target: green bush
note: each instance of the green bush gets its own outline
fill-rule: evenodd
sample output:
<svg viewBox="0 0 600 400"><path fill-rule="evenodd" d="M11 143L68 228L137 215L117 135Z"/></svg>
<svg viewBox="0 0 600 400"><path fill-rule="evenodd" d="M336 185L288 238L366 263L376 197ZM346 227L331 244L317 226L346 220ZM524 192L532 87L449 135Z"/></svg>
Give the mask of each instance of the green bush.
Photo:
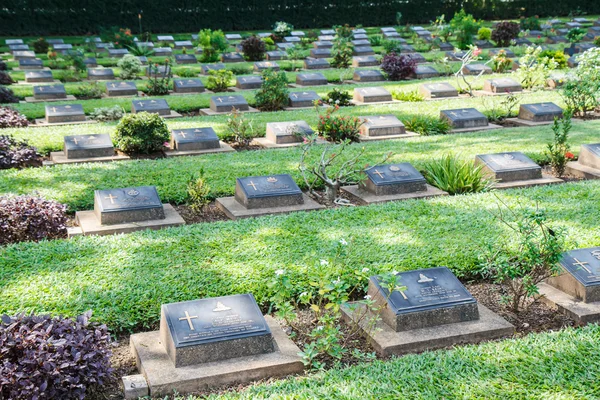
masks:
<svg viewBox="0 0 600 400"><path fill-rule="evenodd" d="M49 51L50 44L43 38L38 38L33 44L34 53L45 54Z"/></svg>
<svg viewBox="0 0 600 400"><path fill-rule="evenodd" d="M352 100L352 96L348 91L337 88L335 88L327 94L323 99L323 102L331 106L338 106L343 107L352 105L351 100Z"/></svg>
<svg viewBox="0 0 600 400"><path fill-rule="evenodd" d="M425 165L425 176L429 184L434 186L453 195L455 194L474 193L488 190L491 186L493 181L486 177L482 166L475 166L472 161L465 161L451 154L447 154L440 159L430 162Z"/></svg>
<svg viewBox="0 0 600 400"><path fill-rule="evenodd" d="M175 70L174 69L174 74L182 78L190 78L197 77L199 72L191 68L180 68Z"/></svg>
<svg viewBox="0 0 600 400"><path fill-rule="evenodd" d="M586 34L588 32L586 31L587 30L578 27L571 29L570 29L567 34L566 36L569 41L569 42L574 43L580 42Z"/></svg>
<svg viewBox="0 0 600 400"><path fill-rule="evenodd" d="M343 69L347 68L351 65L352 61L353 50L353 46L350 39L342 37L338 37L333 41L332 54L332 59L331 64L334 68L338 68Z"/></svg>
<svg viewBox="0 0 600 400"><path fill-rule="evenodd" d="M89 114L91 119L101 122L114 121L120 120L125 114L124 109L120 106L116 105L112 107L107 107L95 108L93 112Z"/></svg>
<svg viewBox="0 0 600 400"><path fill-rule="evenodd" d="M348 140L352 142L357 142L359 137L360 127L364 121L357 117L334 115L339 110L339 106L328 107L324 115L319 115L317 130L320 135L326 139L333 142L338 143Z"/></svg>
<svg viewBox="0 0 600 400"><path fill-rule="evenodd" d="M451 126L448 121L436 117L432 117L423 115L413 116L405 121L406 130L417 133L424 136L435 135L443 135L449 133L451 129Z"/></svg>
<svg viewBox="0 0 600 400"><path fill-rule="evenodd" d="M398 40L391 39L389 40L385 39L380 43L383 48L385 54L396 53L396 54L400 54L402 45Z"/></svg>
<svg viewBox="0 0 600 400"><path fill-rule="evenodd" d="M199 176L192 175L188 183L187 188L189 197L188 202L192 210L196 212L201 212L210 202L210 187L207 183L204 171L204 169L200 169Z"/></svg>
<svg viewBox="0 0 600 400"><path fill-rule="evenodd" d="M384 39L382 35L377 34L369 37L369 41L371 45L372 46L376 46L374 47L381 46L383 43Z"/></svg>
<svg viewBox="0 0 600 400"><path fill-rule="evenodd" d="M78 99L88 100L89 99L101 99L105 91L103 87L102 87L95 81L92 82L86 82L82 84L77 87Z"/></svg>
<svg viewBox="0 0 600 400"><path fill-rule="evenodd" d="M284 109L288 105L289 99L288 80L285 72L274 71L271 69L267 69L262 74L263 81L260 89L256 92L255 97L256 107L262 111L276 111Z"/></svg>
<svg viewBox="0 0 600 400"><path fill-rule="evenodd" d="M143 69L141 61L134 55L128 54L118 61L117 65L121 70L120 74L120 78L124 80L128 80L137 79L138 75Z"/></svg>
<svg viewBox="0 0 600 400"><path fill-rule="evenodd" d="M489 40L491 39L492 31L491 29L486 27L479 28L477 35L479 40Z"/></svg>
<svg viewBox="0 0 600 400"><path fill-rule="evenodd" d="M233 72L229 70L210 70L208 80L206 85L207 89L216 92L226 92L230 82L233 78Z"/></svg>
<svg viewBox="0 0 600 400"><path fill-rule="evenodd" d="M473 44L473 36L478 32L480 25L471 14L467 14L465 10L461 9L460 11L455 13L453 18L450 22L451 27L455 33L459 48L464 50Z"/></svg>
<svg viewBox="0 0 600 400"><path fill-rule="evenodd" d="M522 17L520 20L520 26L521 30L525 31L526 30L541 30L541 26L539 17L537 16L533 16L526 18Z"/></svg>
<svg viewBox="0 0 600 400"><path fill-rule="evenodd" d="M568 59L563 51L549 49L542 51L539 55L539 59L543 61L545 58L549 60L553 60L556 64L556 68L560 69L564 69L568 67Z"/></svg>
<svg viewBox="0 0 600 400"><path fill-rule="evenodd" d="M407 91L395 90L391 92L392 96L395 100L411 102L420 102L425 100L424 96L417 90Z"/></svg>
<svg viewBox="0 0 600 400"><path fill-rule="evenodd" d="M115 142L117 147L125 153L140 153L147 154L162 150L165 143L169 141L170 137L170 132L166 123L158 114L153 114L145 112L125 115L121 120L117 126L115 134Z"/></svg>
<svg viewBox="0 0 600 400"><path fill-rule="evenodd" d="M229 46L225 37L224 33L220 30L213 31L209 29L205 29L199 32L199 44L203 51L200 58L202 63L209 63L218 61L221 54L227 50Z"/></svg>
<svg viewBox="0 0 600 400"><path fill-rule="evenodd" d="M264 58L266 50L266 46L265 42L256 36L253 35L246 39L241 42L242 51L247 61L262 61Z"/></svg>

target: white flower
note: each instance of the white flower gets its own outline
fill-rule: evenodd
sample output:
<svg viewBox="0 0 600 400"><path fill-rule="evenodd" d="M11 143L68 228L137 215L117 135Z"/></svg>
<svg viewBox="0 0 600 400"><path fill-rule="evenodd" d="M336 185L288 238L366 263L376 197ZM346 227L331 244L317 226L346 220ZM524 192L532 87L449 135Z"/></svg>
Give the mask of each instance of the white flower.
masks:
<svg viewBox="0 0 600 400"><path fill-rule="evenodd" d="M335 100L335 104L339 104L339 100Z"/></svg>
<svg viewBox="0 0 600 400"><path fill-rule="evenodd" d="M364 295L364 299L369 300L371 299L371 296L370 295L366 295L365 297Z"/></svg>
<svg viewBox="0 0 600 400"><path fill-rule="evenodd" d="M325 329L324 328L323 326L322 326L318 326L314 329L318 331Z"/></svg>
<svg viewBox="0 0 600 400"><path fill-rule="evenodd" d="M339 277L337 279L332 282L337 285L338 284L342 281L341 280Z"/></svg>
<svg viewBox="0 0 600 400"><path fill-rule="evenodd" d="M369 272L369 268L366 268L366 267L362 269L362 273L366 273Z"/></svg>
<svg viewBox="0 0 600 400"><path fill-rule="evenodd" d="M329 262L326 260L322 259L321 261L320 259L320 264L323 266L329 265Z"/></svg>
<svg viewBox="0 0 600 400"><path fill-rule="evenodd" d="M341 238L339 242L340 244L345 246L349 244L348 243L345 239Z"/></svg>
<svg viewBox="0 0 600 400"><path fill-rule="evenodd" d="M306 292L302 292L300 295L300 297L303 297L308 295L308 293Z"/></svg>
<svg viewBox="0 0 600 400"><path fill-rule="evenodd" d="M393 276L394 275L397 275L398 273L398 271L394 271L396 270L392 271Z"/></svg>
<svg viewBox="0 0 600 400"><path fill-rule="evenodd" d="M278 276L282 275L282 273L283 275L285 271L283 269L279 269L275 271L275 274Z"/></svg>

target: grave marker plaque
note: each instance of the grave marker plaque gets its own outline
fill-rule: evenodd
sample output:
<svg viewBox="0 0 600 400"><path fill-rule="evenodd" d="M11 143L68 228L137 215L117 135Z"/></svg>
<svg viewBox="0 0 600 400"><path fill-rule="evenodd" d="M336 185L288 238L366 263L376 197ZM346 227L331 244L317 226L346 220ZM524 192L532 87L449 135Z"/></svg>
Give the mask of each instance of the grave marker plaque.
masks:
<svg viewBox="0 0 600 400"><path fill-rule="evenodd" d="M420 79L426 79L436 77L440 75L438 71L434 68L432 66L418 65L417 66L414 73L415 78Z"/></svg>
<svg viewBox="0 0 600 400"><path fill-rule="evenodd" d="M196 64L198 61L195 56L196 55L190 54L178 54L176 55L175 56L175 60L177 64Z"/></svg>
<svg viewBox="0 0 600 400"><path fill-rule="evenodd" d="M378 66L381 64L375 56L354 56L353 59L352 66L354 67L358 67Z"/></svg>
<svg viewBox="0 0 600 400"><path fill-rule="evenodd" d="M64 136L64 153L67 159L77 159L99 157L109 157L114 155L114 149L112 141L109 134L96 134L92 135L80 135Z"/></svg>
<svg viewBox="0 0 600 400"><path fill-rule="evenodd" d="M578 249L563 253L561 257L560 264L564 272L564 274L549 279L548 283L586 303L596 302L600 301L600 247L593 247L591 248Z"/></svg>
<svg viewBox="0 0 600 400"><path fill-rule="evenodd" d="M317 41L313 42L313 48L316 49L331 49L333 46L333 42L329 41Z"/></svg>
<svg viewBox="0 0 600 400"><path fill-rule="evenodd" d="M87 71L88 79L91 80L110 80L115 79L114 71L110 68L98 68L96 69L88 69Z"/></svg>
<svg viewBox="0 0 600 400"><path fill-rule="evenodd" d="M556 118L562 118L563 114L563 109L553 103L549 102L547 103L523 104L520 105L519 114L519 118L525 120L537 122L552 121Z"/></svg>
<svg viewBox="0 0 600 400"><path fill-rule="evenodd" d="M600 169L600 143L596 143L592 144L585 144L581 145L581 148L578 160L579 163L586 166L597 169Z"/></svg>
<svg viewBox="0 0 600 400"><path fill-rule="evenodd" d="M174 41L174 37L170 35L164 35L160 36L161 35L157 36L157 41L162 42L173 43Z"/></svg>
<svg viewBox="0 0 600 400"><path fill-rule="evenodd" d="M380 286L380 276L372 276L369 282L369 293L383 309L381 316L384 322L397 332L468 321L479 320L479 314L477 302L450 270L446 266L402 272L399 273L400 279L399 285L405 286L405 290L395 291L388 297L388 291Z"/></svg>
<svg viewBox="0 0 600 400"><path fill-rule="evenodd" d="M287 53L284 51L268 51L266 54L266 56L267 60L271 61L275 61L284 59L286 57Z"/></svg>
<svg viewBox="0 0 600 400"><path fill-rule="evenodd" d="M464 109L442 110L440 113L440 118L445 119L449 122L454 129L462 129L488 126L488 120L486 116L474 108L462 108Z"/></svg>
<svg viewBox="0 0 600 400"><path fill-rule="evenodd" d="M321 48L317 49L312 49L310 52L310 57L315 58L330 58L331 56L331 50L329 49L324 49Z"/></svg>
<svg viewBox="0 0 600 400"><path fill-rule="evenodd" d="M193 49L193 43L190 41L175 41L175 49Z"/></svg>
<svg viewBox="0 0 600 400"><path fill-rule="evenodd" d="M285 122L267 123L266 128L266 139L274 143L279 144L299 143L303 141L303 138L314 134L314 132L305 121L291 121L289 122Z"/></svg>
<svg viewBox="0 0 600 400"><path fill-rule="evenodd" d="M221 56L221 61L224 63L232 63L243 62L245 61L242 55L238 53L226 53Z"/></svg>
<svg viewBox="0 0 600 400"><path fill-rule="evenodd" d="M253 296L249 294L245 294L166 304L162 305L161 312L160 337L172 362L177 368L222 360L275 352L271 332Z"/></svg>
<svg viewBox="0 0 600 400"><path fill-rule="evenodd" d="M463 73L466 75L471 75L490 74L493 72L491 67L488 66L488 65L475 63L473 64L469 64L464 66L463 69Z"/></svg>
<svg viewBox="0 0 600 400"><path fill-rule="evenodd" d="M32 51L15 51L14 50L13 55L14 60L18 61L28 59L35 59L36 57L35 53Z"/></svg>
<svg viewBox="0 0 600 400"><path fill-rule="evenodd" d="M29 83L36 83L53 82L54 80L53 76L51 71L46 70L42 70L40 71L30 71L25 73L25 81Z"/></svg>
<svg viewBox="0 0 600 400"><path fill-rule="evenodd" d="M130 53L129 52L127 49L110 49L109 47L108 51L108 55L113 58L122 58L126 55Z"/></svg>
<svg viewBox="0 0 600 400"><path fill-rule="evenodd" d="M196 128L173 130L171 136L171 147L173 150L184 151L202 150L220 148L220 144L218 136L212 127L207 127L203 128Z"/></svg>
<svg viewBox="0 0 600 400"><path fill-rule="evenodd" d="M304 61L304 68L309 70L312 69L325 69L330 68L330 63L325 59L306 58Z"/></svg>
<svg viewBox="0 0 600 400"><path fill-rule="evenodd" d="M21 59L23 60L19 60L19 68L23 70L35 70L42 69L44 68L43 63L43 61L39 59Z"/></svg>
<svg viewBox="0 0 600 400"><path fill-rule="evenodd" d="M315 101L322 99L315 91L305 91L303 92L293 92L289 93L289 102L290 106L294 108L299 107L313 107Z"/></svg>
<svg viewBox="0 0 600 400"><path fill-rule="evenodd" d="M354 100L360 102L366 103L381 102L391 102L393 99L391 93L382 87L368 87L364 88L354 88Z"/></svg>
<svg viewBox="0 0 600 400"><path fill-rule="evenodd" d="M354 72L353 79L358 82L366 82L385 81L385 77L380 70L358 70Z"/></svg>
<svg viewBox="0 0 600 400"><path fill-rule="evenodd" d="M301 73L296 76L296 84L302 86L308 86L327 85L327 80L323 74L319 73Z"/></svg>
<svg viewBox="0 0 600 400"><path fill-rule="evenodd" d="M274 71L278 71L280 70L280 66L275 62L268 61L265 61L261 62L256 62L254 65L254 71L257 72L261 72L265 70L270 69Z"/></svg>
<svg viewBox="0 0 600 400"><path fill-rule="evenodd" d="M242 36L239 34L226 34L226 39L230 41L237 41L242 40Z"/></svg>
<svg viewBox="0 0 600 400"><path fill-rule="evenodd" d="M5 43L8 46L18 44L22 44L24 43L22 39L7 39L6 38Z"/></svg>
<svg viewBox="0 0 600 400"><path fill-rule="evenodd" d="M47 41L50 45L63 44L64 44L64 40L59 38L57 39L47 39Z"/></svg>
<svg viewBox="0 0 600 400"><path fill-rule="evenodd" d="M165 219L163 206L155 186L136 187L102 190L96 190L94 193L94 212L98 220L103 225L110 225L126 223L161 219Z"/></svg>
<svg viewBox="0 0 600 400"><path fill-rule="evenodd" d="M236 180L235 197L236 201L248 209L279 207L299 205L304 203L303 194L291 176L287 174L279 175L238 178Z"/></svg>
<svg viewBox="0 0 600 400"><path fill-rule="evenodd" d="M64 85L50 85L46 86L34 86L33 89L34 99L39 100L67 99L67 96Z"/></svg>
<svg viewBox="0 0 600 400"><path fill-rule="evenodd" d="M393 195L418 192L427 190L426 179L409 163L399 163L397 164L379 165L366 169L364 172L366 179L360 181L358 186L362 189L379 196L386 195Z"/></svg>
<svg viewBox="0 0 600 400"><path fill-rule="evenodd" d="M201 93L205 91L205 87L200 79L175 79L174 82L174 93Z"/></svg>
<svg viewBox="0 0 600 400"><path fill-rule="evenodd" d="M367 40L369 39L368 35L364 34L354 34L354 39L359 40Z"/></svg>
<svg viewBox="0 0 600 400"><path fill-rule="evenodd" d="M69 104L67 105L52 105L54 106L46 105L45 108L46 122L49 123L76 122L85 121L86 117L81 104Z"/></svg>
<svg viewBox="0 0 600 400"><path fill-rule="evenodd" d="M109 97L120 96L134 96L138 94L137 88L134 82L128 81L118 81L116 82L107 82L106 85L107 94Z"/></svg>
<svg viewBox="0 0 600 400"><path fill-rule="evenodd" d="M248 76L238 76L236 79L236 87L243 90L254 89L259 89L262 85L263 80L261 76L252 75Z"/></svg>
<svg viewBox="0 0 600 400"><path fill-rule="evenodd" d="M231 112L233 108L237 109L239 111L249 111L249 106L245 98L242 96L236 95L238 96L215 96L211 97L210 102L210 109L215 112Z"/></svg>
<svg viewBox="0 0 600 400"><path fill-rule="evenodd" d="M94 68L98 67L96 58L92 57L88 57L84 59L83 62L88 68Z"/></svg>
<svg viewBox="0 0 600 400"><path fill-rule="evenodd" d="M157 56L171 56L173 53L173 51L171 47L156 47L158 48L154 48L154 55Z"/></svg>
<svg viewBox="0 0 600 400"><path fill-rule="evenodd" d="M73 46L70 44L57 44L52 46L54 50L55 51L59 53L64 54L68 51L73 49Z"/></svg>
<svg viewBox="0 0 600 400"><path fill-rule="evenodd" d="M424 56L418 53L407 53L409 54L405 54L405 56L417 63L423 63L427 62L427 61Z"/></svg>
<svg viewBox="0 0 600 400"><path fill-rule="evenodd" d="M361 40L352 40L352 44L355 46L370 46L370 41L368 40L363 39Z"/></svg>
<svg viewBox="0 0 600 400"><path fill-rule="evenodd" d="M297 43L301 42L301 38L300 37L292 36L288 36L283 38L286 43Z"/></svg>
<svg viewBox="0 0 600 400"><path fill-rule="evenodd" d="M361 56L374 55L375 53L373 49L370 45L366 45L368 46L355 46L353 51L353 55L357 56Z"/></svg>
<svg viewBox="0 0 600 400"><path fill-rule="evenodd" d="M365 136L369 137L373 137L397 135L401 135L406 133L404 124L394 115L376 115L378 116L358 117L364 120L364 122L360 128L360 133Z"/></svg>
<svg viewBox="0 0 600 400"><path fill-rule="evenodd" d="M17 44L13 45L9 45L9 49L12 54L15 51L26 51L30 50L29 46L25 44Z"/></svg>
<svg viewBox="0 0 600 400"><path fill-rule="evenodd" d="M485 80L484 86L484 90L489 92L498 93L506 93L521 92L523 89L520 83L510 78L497 78L493 79Z"/></svg>
<svg viewBox="0 0 600 400"><path fill-rule="evenodd" d="M419 89L420 93L427 98L437 98L458 97L458 91L455 87L448 83L444 82L440 83L422 84Z"/></svg>
<svg viewBox="0 0 600 400"><path fill-rule="evenodd" d="M162 99L154 99L150 100L136 100L132 101L132 113L138 113L143 112L154 113L162 116L171 114L170 108L166 100Z"/></svg>
<svg viewBox="0 0 600 400"><path fill-rule="evenodd" d="M209 75L209 72L212 70L216 71L225 69L226 68L224 64L220 63L215 63L217 64L207 64L202 66L202 70L205 75Z"/></svg>
<svg viewBox="0 0 600 400"><path fill-rule="evenodd" d="M542 171L541 167L524 154L520 152L506 152L504 153L477 155L475 161L476 165L482 165L485 172L490 176L500 182L508 182L537 179L542 179Z"/></svg>

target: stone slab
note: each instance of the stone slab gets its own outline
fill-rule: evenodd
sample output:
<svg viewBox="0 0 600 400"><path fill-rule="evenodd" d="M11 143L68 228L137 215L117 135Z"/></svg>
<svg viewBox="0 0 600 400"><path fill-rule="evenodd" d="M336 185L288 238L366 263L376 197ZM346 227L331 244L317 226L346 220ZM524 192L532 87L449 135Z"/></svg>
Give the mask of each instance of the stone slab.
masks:
<svg viewBox="0 0 600 400"><path fill-rule="evenodd" d="M404 124L394 115L389 114L387 115L361 116L358 118L364 119L363 123L360 127L360 135L366 137L386 137L397 135L402 135L406 134L406 130Z"/></svg>
<svg viewBox="0 0 600 400"><path fill-rule="evenodd" d="M362 142L379 141L383 140L404 139L413 137L417 137L421 136L419 134L414 132L406 131L404 134L390 135L375 136L371 136L359 135L359 141Z"/></svg>
<svg viewBox="0 0 600 400"><path fill-rule="evenodd" d="M449 133L453 134L464 133L468 133L482 131L499 129L503 127L502 126L490 123L486 126L477 127L465 128L452 129Z"/></svg>
<svg viewBox="0 0 600 400"><path fill-rule="evenodd" d="M149 396L149 389L145 378L140 374L135 375L125 376L121 378L121 387L124 393L125 400L137 400L141 397Z"/></svg>
<svg viewBox="0 0 600 400"><path fill-rule="evenodd" d="M351 197L355 202L362 205L366 205L384 203L394 201L398 201L414 199L422 199L440 196L447 196L448 193L427 184L427 190L423 191L408 193L389 195L376 195L365 190L360 189L358 185L342 186L341 190Z"/></svg>
<svg viewBox="0 0 600 400"><path fill-rule="evenodd" d="M459 94L456 88L450 84L445 82L439 83L423 84L419 86L419 91L424 97L429 99L438 98L447 98L458 97Z"/></svg>
<svg viewBox="0 0 600 400"><path fill-rule="evenodd" d="M536 122L519 118L507 118L506 120L518 126L527 127L531 127L542 126L546 125L553 124L553 121L542 121Z"/></svg>
<svg viewBox="0 0 600 400"><path fill-rule="evenodd" d="M388 90L383 87L364 87L360 88L355 88L354 91L353 98L354 102L359 103L373 103L392 102L393 98L391 94Z"/></svg>
<svg viewBox="0 0 600 400"><path fill-rule="evenodd" d="M99 122L86 117L86 119L81 121L59 122L53 123L49 123L44 119L37 119L35 120L35 124L30 125L29 127L33 127L33 128L37 127L58 126L68 125L91 124L95 124Z"/></svg>
<svg viewBox="0 0 600 400"><path fill-rule="evenodd" d="M586 303L600 302L600 247L575 249L561 254L560 265L563 272L547 279L547 283L556 288Z"/></svg>
<svg viewBox="0 0 600 400"><path fill-rule="evenodd" d="M208 154L216 153L235 152L235 149L228 144L224 142L220 141L220 147L216 148L205 149L197 150L172 150L164 151L165 158L166 157L194 156L198 156Z"/></svg>
<svg viewBox="0 0 600 400"><path fill-rule="evenodd" d="M483 172L487 175L501 183L517 181L542 179L542 168L523 153L519 152L505 152L501 153L477 155L475 159L475 165L479 165L483 167Z"/></svg>
<svg viewBox="0 0 600 400"><path fill-rule="evenodd" d="M216 201L218 208L222 210L230 219L235 220L244 218L255 217L270 215L285 214L300 211L309 211L325 209L326 207L318 203L305 194L302 194L304 203L295 205L278 207L247 209L233 197L217 198Z"/></svg>
<svg viewBox="0 0 600 400"><path fill-rule="evenodd" d="M66 156L64 152L50 152L50 159L53 164L76 164L94 162L108 162L128 160L131 158L126 155L116 155L105 157L90 157L86 158L70 159Z"/></svg>
<svg viewBox="0 0 600 400"><path fill-rule="evenodd" d="M111 225L101 225L94 211L82 211L76 212L76 221L82 230L84 235L108 235L124 233L128 233L136 231L150 229L155 230L182 225L186 224L184 220L170 204L163 204L165 219L152 220L119 224Z"/></svg>
<svg viewBox="0 0 600 400"><path fill-rule="evenodd" d="M593 143L591 144L585 144L581 145L579 156L578 160L579 164L596 169L600 169L600 143Z"/></svg>
<svg viewBox="0 0 600 400"><path fill-rule="evenodd" d="M247 101L244 97L240 95L234 96L214 96L210 98L210 109L213 111L218 113L231 112L233 108L239 111L248 111L249 107Z"/></svg>
<svg viewBox="0 0 600 400"><path fill-rule="evenodd" d="M230 113L230 111L218 112L211 110L213 109L208 108L206 109L200 109L200 112L204 115L208 116L221 115L225 115ZM240 112L251 113L255 113L260 112L260 111L252 107L248 107L248 110L240 110Z"/></svg>
<svg viewBox="0 0 600 400"><path fill-rule="evenodd" d="M275 122L270 122L266 124L266 133L265 138L272 143L282 145L280 144L302 143L305 136L313 135L315 133L310 126L303 120L299 120L297 121Z"/></svg>
<svg viewBox="0 0 600 400"><path fill-rule="evenodd" d="M376 325L376 331L370 332L363 326L363 330L370 334L368 339L379 355L383 357L416 353L449 347L461 344L470 344L514 335L514 327L501 317L479 303L478 308L480 318L476 320L443 325L400 332L395 331L381 320ZM358 306L354 313L345 305L342 310L344 320L351 320L356 315L364 312L364 306Z"/></svg>
<svg viewBox="0 0 600 400"><path fill-rule="evenodd" d="M279 144L272 141L265 137L260 137L254 139L250 144L255 145L268 149L274 149L281 148L298 147L304 145L304 142L297 142L283 143ZM319 138L316 139L316 144L324 144L328 143L326 140Z"/></svg>
<svg viewBox="0 0 600 400"><path fill-rule="evenodd" d="M36 99L33 97L25 97L25 102L28 103L42 103L46 102L69 101L75 101L77 100L75 96L71 95L68 95L64 98L43 99Z"/></svg>
<svg viewBox="0 0 600 400"><path fill-rule="evenodd" d="M514 80L510 78L498 78L496 79L489 79L484 82L484 91L495 93L507 93L522 92L523 90L521 84Z"/></svg>
<svg viewBox="0 0 600 400"><path fill-rule="evenodd" d="M555 307L560 312L574 319L579 324L595 323L600 322L600 302L596 302L586 303L546 283L538 284L540 299L541 302L551 307Z"/></svg>
<svg viewBox="0 0 600 400"><path fill-rule="evenodd" d="M579 162L572 161L567 163L565 171L566 174L585 179L600 179L600 169L598 169L584 165Z"/></svg>
<svg viewBox="0 0 600 400"><path fill-rule="evenodd" d="M179 368L174 367L160 341L159 332L149 332L132 335L130 340L132 353L136 359L136 363L140 372L146 379L150 388L150 395L162 397L172 395L175 390L180 394L203 391L220 387L249 383L257 380L281 377L292 374L302 373L304 368L300 358L297 354L300 350L286 335L275 320L269 316L264 317L272 333L276 351L271 353L219 361Z"/></svg>
<svg viewBox="0 0 600 400"><path fill-rule="evenodd" d="M542 179L532 179L516 181L506 182L498 182L493 185L493 188L498 189L511 189L531 187L538 186L542 186L552 184L557 184L565 182L561 179L545 175L542 175Z"/></svg>

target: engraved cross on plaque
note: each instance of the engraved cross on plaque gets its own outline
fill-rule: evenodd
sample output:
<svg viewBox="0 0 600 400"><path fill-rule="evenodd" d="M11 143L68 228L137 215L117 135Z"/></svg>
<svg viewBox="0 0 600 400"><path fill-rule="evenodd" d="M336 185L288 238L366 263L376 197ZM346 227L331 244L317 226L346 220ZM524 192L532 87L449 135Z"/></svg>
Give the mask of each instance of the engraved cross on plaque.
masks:
<svg viewBox="0 0 600 400"><path fill-rule="evenodd" d="M587 272L591 274L593 272L585 265L589 265L589 263L587 262L582 262L576 258L574 258L575 263L574 261L573 265L576 266L580 267L587 271Z"/></svg>
<svg viewBox="0 0 600 400"><path fill-rule="evenodd" d="M77 146L78 144L78 139L77 138L73 138L72 140Z"/></svg>
<svg viewBox="0 0 600 400"><path fill-rule="evenodd" d="M217 98L217 101L221 102L219 103L223 102L222 98L218 97L220 98Z"/></svg>
<svg viewBox="0 0 600 400"><path fill-rule="evenodd" d="M113 194L108 194L110 195L104 198L106 199L110 199L112 205L113 203L114 205L114 199L116 199L119 197L115 196L111 195Z"/></svg>
<svg viewBox="0 0 600 400"><path fill-rule="evenodd" d="M55 114L56 112L56 107L52 107L52 110Z"/></svg>
<svg viewBox="0 0 600 400"><path fill-rule="evenodd" d="M384 174L377 170L374 170L374 174L380 175L378 176L382 179L384 178Z"/></svg>
<svg viewBox="0 0 600 400"><path fill-rule="evenodd" d="M188 312L189 311L185 311L185 317L178 318L180 319L178 320L181 321L187 320L190 330L194 331L195 329L193 325L191 320L193 319L197 319L199 317L197 316L190 316Z"/></svg>
<svg viewBox="0 0 600 400"><path fill-rule="evenodd" d="M256 185L253 181L249 181L251 182L247 185L250 186L252 186L256 192L257 190Z"/></svg>
<svg viewBox="0 0 600 400"><path fill-rule="evenodd" d="M180 131L179 134L184 138L186 138L186 133L184 131Z"/></svg>
<svg viewBox="0 0 600 400"><path fill-rule="evenodd" d="M145 105L141 102L138 102L138 104L141 108L142 107Z"/></svg>

